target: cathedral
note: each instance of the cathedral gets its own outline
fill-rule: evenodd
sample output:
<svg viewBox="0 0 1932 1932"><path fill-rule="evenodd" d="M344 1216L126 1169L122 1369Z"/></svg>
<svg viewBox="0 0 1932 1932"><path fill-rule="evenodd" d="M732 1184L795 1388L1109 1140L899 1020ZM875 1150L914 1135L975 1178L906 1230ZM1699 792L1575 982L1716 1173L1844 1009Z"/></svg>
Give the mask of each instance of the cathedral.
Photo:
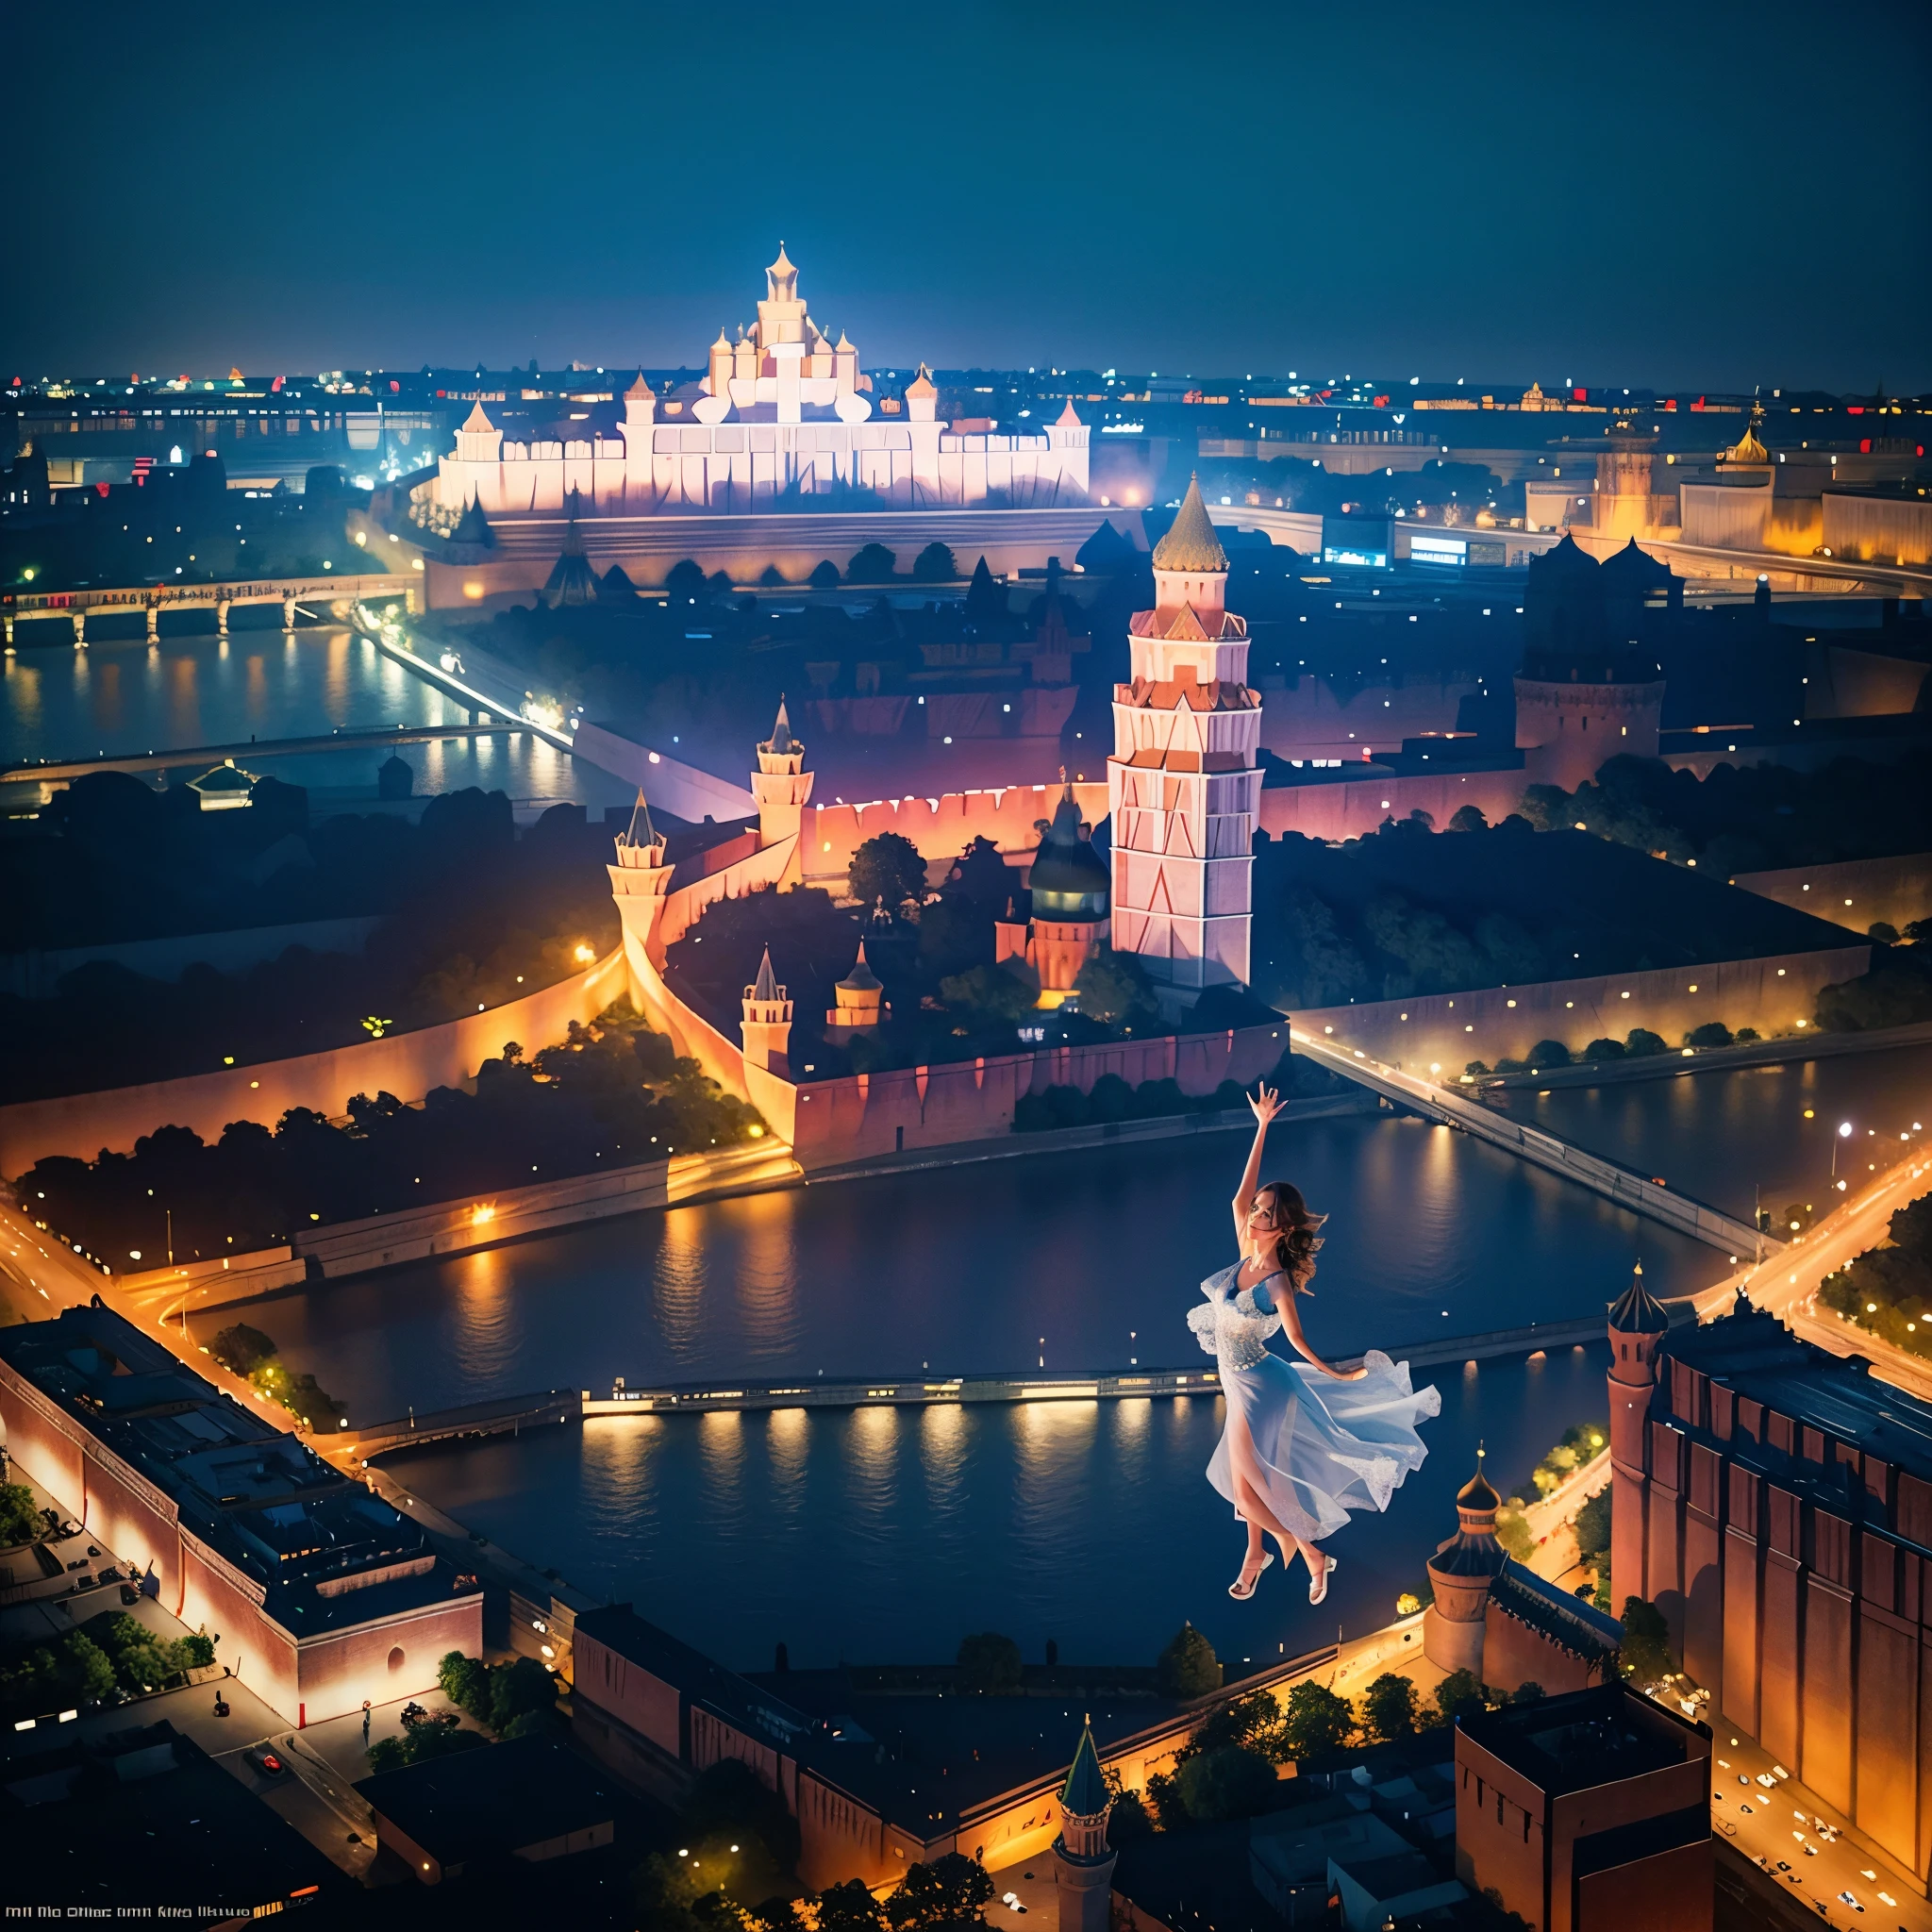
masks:
<svg viewBox="0 0 1932 1932"><path fill-rule="evenodd" d="M835 340L813 320L798 289L798 272L781 246L752 324L711 343L704 377L660 397L641 375L623 395L624 420L606 434L570 423L535 426L524 436L507 435L478 402L457 434L455 451L442 457L433 490L438 503L453 512L476 503L486 514L562 510L574 497L586 514L746 513L821 498L831 508L842 498L900 509L953 508L1074 508L1088 504L1090 431L1068 404L1058 420L1032 434L957 433L937 416L938 391L924 365L900 396L878 398L845 332Z"/></svg>

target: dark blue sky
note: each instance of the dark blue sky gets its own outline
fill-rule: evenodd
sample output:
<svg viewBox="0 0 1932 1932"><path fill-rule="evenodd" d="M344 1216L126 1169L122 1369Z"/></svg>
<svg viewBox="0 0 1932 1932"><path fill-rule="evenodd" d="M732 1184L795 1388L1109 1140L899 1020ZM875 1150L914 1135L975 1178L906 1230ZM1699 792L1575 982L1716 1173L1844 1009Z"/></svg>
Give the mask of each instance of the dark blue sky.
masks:
<svg viewBox="0 0 1932 1932"><path fill-rule="evenodd" d="M1744 386L1932 389L1932 10L1920 0L1604 0L1602 5L1370 5L985 0L931 9L855 0L527 7L110 5L24 8L13 16L0 375L527 361L696 361L720 325L747 320L781 235L821 325L851 332L866 362L1119 365L1122 369Z"/></svg>

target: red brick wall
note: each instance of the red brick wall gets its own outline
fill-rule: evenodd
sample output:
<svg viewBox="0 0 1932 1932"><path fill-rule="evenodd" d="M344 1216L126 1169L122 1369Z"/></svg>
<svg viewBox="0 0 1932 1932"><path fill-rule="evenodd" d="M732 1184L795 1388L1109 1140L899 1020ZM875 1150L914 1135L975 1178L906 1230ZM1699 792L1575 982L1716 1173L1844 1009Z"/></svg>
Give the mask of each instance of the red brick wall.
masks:
<svg viewBox="0 0 1932 1932"><path fill-rule="evenodd" d="M1857 1662L1857 1804L1853 1821L1908 1868L1917 1864L1917 1782L1920 1749L1918 1734L1921 1632L1905 1619L1866 1602L1861 1607Z"/></svg>
<svg viewBox="0 0 1932 1932"><path fill-rule="evenodd" d="M311 1724L358 1709L364 1697L376 1704L434 1690L441 1658L454 1649L473 1657L482 1654L482 1593L470 1590L410 1615L302 1641L295 1654L297 1722Z"/></svg>
<svg viewBox="0 0 1932 1932"><path fill-rule="evenodd" d="M797 1778L797 1816L801 1833L800 1878L808 1888L817 1890L857 1875L871 1886L904 1876L905 1863L889 1857L882 1822L876 1813L804 1771Z"/></svg>
<svg viewBox="0 0 1932 1932"><path fill-rule="evenodd" d="M1707 1840L1591 1874L1575 1882L1574 1932L1625 1932L1640 1926L1646 1932L1709 1932L1713 1923L1715 1850L1712 1841Z"/></svg>
<svg viewBox="0 0 1932 1932"><path fill-rule="evenodd" d="M0 1424L4 1424L8 1451L21 1469L78 1520L83 1508L86 1489L80 1437L77 1428L53 1407L42 1395L8 1365L0 1362Z"/></svg>
<svg viewBox="0 0 1932 1932"><path fill-rule="evenodd" d="M1807 1579L1800 1689L1802 1733L1797 1774L1832 1806L1848 1815L1853 1809L1853 1657L1854 1608L1850 1592L1813 1573Z"/></svg>
<svg viewBox="0 0 1932 1932"><path fill-rule="evenodd" d="M1559 1796L1552 1803L1550 1827L1550 1923L1546 1932L1577 1932L1574 1918L1573 1856L1576 1840L1614 1827L1692 1807L1707 1807L1709 1799L1709 1758L1699 1754L1685 1762L1618 1782ZM1706 1889L1704 1924L1709 1924L1710 1892ZM1648 1924L1642 1918L1627 1917L1626 1925Z"/></svg>
<svg viewBox="0 0 1932 1932"><path fill-rule="evenodd" d="M1456 1740L1456 1869L1457 1877L1474 1892L1495 1892L1504 1910L1519 1914L1540 1932L1544 1932L1545 1860L1544 1799L1539 1789L1458 1731Z"/></svg>
<svg viewBox="0 0 1932 1932"><path fill-rule="evenodd" d="M160 1600L171 1603L178 1598L181 1585L179 1519L174 1504L108 1451L91 1443L85 1455L86 1513L82 1520L91 1533L137 1572L152 1566L160 1578Z"/></svg>
<svg viewBox="0 0 1932 1932"><path fill-rule="evenodd" d="M575 1646L574 1690L675 1758L682 1757L678 1692L651 1673L603 1645L596 1639L578 1632Z"/></svg>
<svg viewBox="0 0 1932 1932"><path fill-rule="evenodd" d="M1588 1688L1593 1681L1582 1660L1554 1647L1524 1624L1507 1616L1492 1601L1486 1608L1482 1676L1487 1684L1513 1692L1524 1681L1539 1683L1551 1695Z"/></svg>

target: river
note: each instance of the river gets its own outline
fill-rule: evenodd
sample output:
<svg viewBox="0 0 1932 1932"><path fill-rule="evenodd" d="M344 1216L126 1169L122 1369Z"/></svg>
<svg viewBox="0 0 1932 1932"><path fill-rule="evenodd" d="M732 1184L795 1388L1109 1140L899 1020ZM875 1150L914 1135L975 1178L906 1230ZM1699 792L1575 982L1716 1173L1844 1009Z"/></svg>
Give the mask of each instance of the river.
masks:
<svg viewBox="0 0 1932 1932"><path fill-rule="evenodd" d="M1518 1480L1568 1424L1606 1414L1601 1350L1426 1371L1445 1395L1428 1463L1385 1515L1350 1527L1326 1613L1312 1620L1300 1585L1272 1574L1264 1601L1243 1607L1226 1598L1240 1539L1202 1475L1218 1429L1218 1402L1039 1405L963 1410L620 1419L401 1459L393 1472L480 1533L602 1597L624 1599L736 1666L762 1666L784 1640L795 1663L948 1657L968 1629L1007 1629L1036 1657L1050 1636L1068 1657L1145 1659L1189 1617L1220 1646L1311 1642L1334 1626L1385 1622L1434 1543L1455 1529L1452 1499L1487 1435L1494 1470ZM1184 1319L1200 1278L1233 1253L1227 1206L1246 1145L1232 1132L808 1188L683 1208L270 1299L243 1312L362 1421L537 1388L769 1372L828 1375L1102 1366L1200 1361ZM1314 1344L1335 1355L1599 1312L1624 1284L1638 1251L1658 1292L1688 1293L1726 1273L1724 1257L1444 1127L1357 1115L1277 1128L1269 1163L1332 1216L1307 1324Z"/></svg>
<svg viewBox="0 0 1932 1932"><path fill-rule="evenodd" d="M167 635L155 644L137 639L91 641L87 649L39 643L0 659L0 764L208 746L407 724L424 725L472 722L473 712L345 627L325 626L289 632L244 624L239 612L232 635ZM416 794L434 795L473 786L503 791L526 810L570 800L599 809L629 799L625 783L529 732L511 737L429 742L404 747L401 754L414 768ZM310 788L314 809L354 809L358 801L374 799L376 769L389 754L377 746L247 762L251 770ZM7 787L31 805L38 787Z"/></svg>

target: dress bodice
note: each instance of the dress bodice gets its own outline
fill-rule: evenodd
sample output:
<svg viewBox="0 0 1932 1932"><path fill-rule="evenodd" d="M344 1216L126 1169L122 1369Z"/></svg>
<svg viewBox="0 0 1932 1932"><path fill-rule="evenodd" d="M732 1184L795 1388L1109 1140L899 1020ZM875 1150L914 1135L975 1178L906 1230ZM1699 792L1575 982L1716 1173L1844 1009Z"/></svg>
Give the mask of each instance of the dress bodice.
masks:
<svg viewBox="0 0 1932 1932"><path fill-rule="evenodd" d="M1238 1370L1255 1367L1268 1355L1267 1340L1283 1326L1270 1292L1270 1283L1281 1277L1277 1273L1251 1289L1235 1289L1241 1265L1239 1261L1209 1276L1200 1284L1205 1302L1189 1311L1188 1322L1205 1352L1216 1357L1224 1368Z"/></svg>

